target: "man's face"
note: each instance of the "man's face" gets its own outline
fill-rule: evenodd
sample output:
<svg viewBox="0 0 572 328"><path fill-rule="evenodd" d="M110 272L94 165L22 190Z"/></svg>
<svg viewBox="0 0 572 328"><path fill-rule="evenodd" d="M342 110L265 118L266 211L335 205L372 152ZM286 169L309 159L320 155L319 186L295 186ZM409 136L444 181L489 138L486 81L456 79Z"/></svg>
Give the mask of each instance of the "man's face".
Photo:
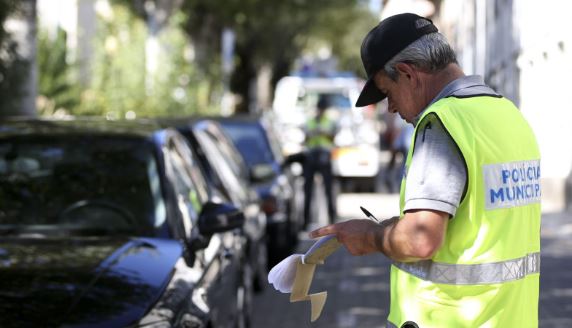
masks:
<svg viewBox="0 0 572 328"><path fill-rule="evenodd" d="M374 76L374 81L378 89L387 95L388 106L388 110L393 113L397 113L407 122L412 123L415 117L420 113L423 108L419 103L420 95L415 90L415 85L413 79L409 76L400 72L397 81L391 80L382 70Z"/></svg>

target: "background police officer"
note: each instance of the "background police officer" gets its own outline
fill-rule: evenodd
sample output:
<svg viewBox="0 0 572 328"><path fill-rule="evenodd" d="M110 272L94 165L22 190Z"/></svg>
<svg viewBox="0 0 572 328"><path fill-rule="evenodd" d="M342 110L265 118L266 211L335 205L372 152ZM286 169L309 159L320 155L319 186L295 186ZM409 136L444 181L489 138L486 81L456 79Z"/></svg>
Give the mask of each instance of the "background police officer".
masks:
<svg viewBox="0 0 572 328"><path fill-rule="evenodd" d="M356 105L361 106L376 103L387 97L390 112L398 112L402 118L415 126L413 144L409 151L400 196L401 215L378 224L370 220L351 220L319 228L310 233L312 238L332 234L354 255L381 252L394 261L391 268L391 303L387 327L400 327L413 321L421 327L536 327L538 323L538 308L540 253L540 197L492 197L502 190L522 190L530 187L518 184L537 183L538 177L533 181L502 179L505 171L531 171L539 166L540 154L534 134L519 110L509 101L484 84L481 77L464 75L450 46L430 20L413 14L400 14L385 19L369 32L362 43L361 54L363 63L369 78Z"/></svg>
<svg viewBox="0 0 572 328"><path fill-rule="evenodd" d="M333 177L331 159L331 151L334 145L333 142L336 131L336 123L325 114L329 106L329 102L327 96L321 95L318 100L315 116L308 120L305 127L305 145L307 150L304 165L304 192L305 196L304 205L304 213L305 227L311 222L311 206L313 197L314 183L314 178L317 173L321 175L326 196L329 217L330 223L334 223L336 214L335 205L333 197Z"/></svg>

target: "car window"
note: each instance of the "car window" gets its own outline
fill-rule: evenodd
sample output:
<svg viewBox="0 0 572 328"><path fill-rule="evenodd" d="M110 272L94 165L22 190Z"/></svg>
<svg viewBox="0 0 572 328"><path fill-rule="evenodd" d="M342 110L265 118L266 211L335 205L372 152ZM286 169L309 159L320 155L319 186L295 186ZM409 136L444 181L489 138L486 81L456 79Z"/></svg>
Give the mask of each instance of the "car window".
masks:
<svg viewBox="0 0 572 328"><path fill-rule="evenodd" d="M226 121L221 123L227 134L232 140L234 144L239 151L249 167L259 164L271 164L275 162L275 155L263 128L255 122L237 121Z"/></svg>
<svg viewBox="0 0 572 328"><path fill-rule="evenodd" d="M185 168L190 176L195 187L199 198L201 202L205 202L208 198L208 190L207 183L203 174L200 167L199 162L195 155L186 141L182 138L174 137L173 142L177 153L180 154L182 160Z"/></svg>
<svg viewBox="0 0 572 328"><path fill-rule="evenodd" d="M166 152L165 157L170 168L170 173L176 194L176 200L182 219L182 225L184 229L184 234L187 238L191 238L193 225L197 220L205 200L205 196L198 184L193 180L198 178L193 176L193 169L188 163L192 161L192 157L188 157L191 153L180 151L185 148L173 140L170 140Z"/></svg>
<svg viewBox="0 0 572 328"><path fill-rule="evenodd" d="M234 173L240 178L244 178L248 176L248 170L242 156L238 152L234 146L232 142L224 133L220 128L216 128L215 129L216 125L210 125L205 131L209 138L213 140L219 150L226 159Z"/></svg>
<svg viewBox="0 0 572 328"><path fill-rule="evenodd" d="M283 155L282 144L281 144L277 135L274 130L270 124L269 122L265 129L268 140L275 158L279 163L283 161Z"/></svg>
<svg viewBox="0 0 572 328"><path fill-rule="evenodd" d="M156 208L162 206L162 199L158 199L155 186L157 174L152 144L140 139L121 137L67 135L63 136L31 136L0 139L0 228L15 225L31 228L51 228L56 229L61 226L110 229L127 233L138 232L142 233L151 231L155 222L161 222L165 218L158 217L162 212Z"/></svg>
<svg viewBox="0 0 572 328"><path fill-rule="evenodd" d="M210 164L217 176L217 180L221 182L221 186L220 187L227 191L227 195L232 199L234 203L243 204L247 201L248 197L247 182L239 173L244 171L238 167L239 165L236 161L222 152L225 147L219 143L220 139L216 138L213 134L202 129L196 131L196 136ZM241 157L238 161L242 161Z"/></svg>

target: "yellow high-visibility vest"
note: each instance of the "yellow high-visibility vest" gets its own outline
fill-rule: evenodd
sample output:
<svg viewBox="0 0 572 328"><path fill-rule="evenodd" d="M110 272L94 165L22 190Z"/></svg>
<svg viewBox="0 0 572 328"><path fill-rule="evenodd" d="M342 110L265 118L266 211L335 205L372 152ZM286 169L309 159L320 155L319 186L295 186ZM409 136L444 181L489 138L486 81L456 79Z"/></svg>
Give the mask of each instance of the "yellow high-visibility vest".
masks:
<svg viewBox="0 0 572 328"><path fill-rule="evenodd" d="M306 129L308 132L316 130L325 131L329 133L333 133L335 128L335 123L325 115L321 116L319 121L314 118L311 119L307 122ZM327 148L333 148L333 143L328 135L329 134L321 133L319 134L308 137L305 143L308 148L314 148L318 147Z"/></svg>
<svg viewBox="0 0 572 328"><path fill-rule="evenodd" d="M431 260L409 263L394 262L391 269L391 306L388 321L390 326L400 327L404 322L413 321L420 327L538 327L538 313L540 253L540 151L531 128L517 108L508 99L492 96L476 96L460 98L450 97L441 99L429 107L422 115L414 135L423 128L425 118L433 116L439 119L458 147L466 163L467 175L467 187L455 216L450 219L443 244ZM400 207L403 215L406 174L402 183ZM406 162L406 171L409 166L414 148L411 147Z"/></svg>

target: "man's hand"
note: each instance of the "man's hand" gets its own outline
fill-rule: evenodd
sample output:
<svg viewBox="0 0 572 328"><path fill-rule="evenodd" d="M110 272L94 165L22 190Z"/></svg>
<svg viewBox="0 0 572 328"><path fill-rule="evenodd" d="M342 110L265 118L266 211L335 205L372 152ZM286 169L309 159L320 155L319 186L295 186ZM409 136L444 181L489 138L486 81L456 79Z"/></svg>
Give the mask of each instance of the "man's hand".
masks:
<svg viewBox="0 0 572 328"><path fill-rule="evenodd" d="M377 236L383 236L383 225L374 222L370 220L362 219L355 219L322 227L310 232L310 237L315 238L330 235L335 235L338 241L344 245L352 255L364 255L380 251L376 235Z"/></svg>
<svg viewBox="0 0 572 328"><path fill-rule="evenodd" d="M348 250L353 255L363 255L375 252L381 252L394 261L409 262L432 258L441 246L447 229L449 214L443 212L431 210L413 210L406 213L402 218L396 217L382 221L379 225L370 220L351 220L334 224L317 229L310 233L310 237L314 238L333 234Z"/></svg>

